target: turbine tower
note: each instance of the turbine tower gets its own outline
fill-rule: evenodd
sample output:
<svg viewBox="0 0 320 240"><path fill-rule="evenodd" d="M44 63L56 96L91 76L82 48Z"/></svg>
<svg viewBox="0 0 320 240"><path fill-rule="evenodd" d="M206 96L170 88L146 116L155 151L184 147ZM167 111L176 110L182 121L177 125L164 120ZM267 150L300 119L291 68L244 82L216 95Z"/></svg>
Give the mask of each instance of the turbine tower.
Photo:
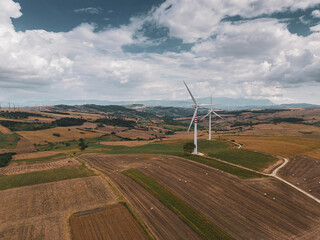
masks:
<svg viewBox="0 0 320 240"><path fill-rule="evenodd" d="M209 136L208 140L211 140L211 116L213 112L214 114L222 119L222 117L215 112L213 110L212 95L211 97L211 102L209 106L211 107L206 115L202 118L200 119L202 120L208 116L209 118Z"/></svg>
<svg viewBox="0 0 320 240"><path fill-rule="evenodd" d="M197 147L197 111L199 106L196 101L188 87L186 83L183 81L192 99L194 103L194 105L193 105L195 109L192 119L189 126L188 131L189 132L193 122L194 122L194 146L195 144L194 152L192 153L197 154L198 154Z"/></svg>

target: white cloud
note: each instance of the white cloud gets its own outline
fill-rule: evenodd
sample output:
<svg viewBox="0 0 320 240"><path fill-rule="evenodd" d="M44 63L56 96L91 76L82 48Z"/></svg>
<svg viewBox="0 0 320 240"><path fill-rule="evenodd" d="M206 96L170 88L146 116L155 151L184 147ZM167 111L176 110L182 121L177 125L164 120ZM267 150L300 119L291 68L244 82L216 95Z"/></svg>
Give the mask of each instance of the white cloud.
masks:
<svg viewBox="0 0 320 240"><path fill-rule="evenodd" d="M316 18L320 18L320 10L316 10L312 11L311 15Z"/></svg>
<svg viewBox="0 0 320 240"><path fill-rule="evenodd" d="M183 0L168 0L153 12L153 16L156 21L169 28L171 36L177 37L182 39L186 42L195 42L200 39L206 39L214 35L221 20L226 17L239 15L243 17L254 17L263 14L267 14L288 9L293 11L299 9L304 9L320 3L320 0L306 0L302 1L296 0L287 0L283 1L271 0L268 1L262 0Z"/></svg>
<svg viewBox="0 0 320 240"><path fill-rule="evenodd" d="M86 7L88 8L75 9L74 12L79 13L84 13L97 14L101 13L102 9L103 8L97 7Z"/></svg>
<svg viewBox="0 0 320 240"><path fill-rule="evenodd" d="M77 99L107 99L111 100L148 99L184 99L188 97L181 79L188 81L196 96L208 96L213 93L217 96L267 98L279 101L288 100L287 93L293 99L294 91L313 85L307 92L316 91L320 78L320 34L317 26L312 28L313 33L305 38L289 32L286 25L275 19L259 19L248 21L243 21L233 24L229 22L220 22L224 16L239 14L246 16L254 16L262 13L276 11L292 4L291 8L311 6L312 1L274 1L250 4L252 1L209 1L202 0L196 1L186 0L168 1L153 12L151 18L168 27L172 36L180 37L186 42L196 42L191 51L178 53L168 52L162 54L148 53L132 54L123 52L122 46L143 41L139 39L132 39L134 32L141 27L145 19L131 18L131 24L96 32L93 24L83 24L68 32L55 33L42 30L33 30L22 32L16 32L9 17L19 17L21 14L19 5L10 0L2 0L0 4L0 9L5 6L6 12L0 12L0 89L10 89L10 91L1 91L1 97L18 96L22 98L32 98L37 95L44 98ZM319 95L311 94L313 101L320 102ZM165 10L170 3L174 4L169 10ZM216 11L211 10L214 2ZM216 35L211 38L212 32Z"/></svg>

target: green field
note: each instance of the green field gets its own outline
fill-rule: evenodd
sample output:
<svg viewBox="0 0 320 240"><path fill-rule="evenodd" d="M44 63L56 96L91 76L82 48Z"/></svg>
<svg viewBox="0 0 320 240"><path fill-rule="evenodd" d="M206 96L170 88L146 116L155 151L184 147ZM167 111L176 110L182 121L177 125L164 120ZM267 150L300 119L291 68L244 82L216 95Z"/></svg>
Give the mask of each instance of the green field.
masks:
<svg viewBox="0 0 320 240"><path fill-rule="evenodd" d="M62 168L49 170L32 172L14 175L0 175L0 190L3 190L18 187L37 184L57 181L75 178L79 178L84 177L93 176L96 174L92 171L83 166L67 168Z"/></svg>
<svg viewBox="0 0 320 240"><path fill-rule="evenodd" d="M61 153L54 155L45 157L35 158L27 159L13 160L13 162L19 164L17 165L23 164L27 164L25 165L39 163L44 163L51 162L63 159L67 157L67 154L63 153Z"/></svg>
<svg viewBox="0 0 320 240"><path fill-rule="evenodd" d="M206 165L220 170L245 179L252 178L259 178L264 177L264 175L254 172L244 169L234 166L209 158L193 155L181 155L180 157L186 158Z"/></svg>
<svg viewBox="0 0 320 240"><path fill-rule="evenodd" d="M258 171L261 171L266 168L271 164L279 160L275 157L268 155L248 150L243 149L239 149L229 148L228 149L218 150L213 152L209 152L209 154L208 155L228 162L241 165L248 168Z"/></svg>
<svg viewBox="0 0 320 240"><path fill-rule="evenodd" d="M136 169L130 169L123 172L126 175L134 180L141 185L157 198L165 205L174 212L187 224L204 239L234 239L219 228L210 221L201 213L168 189L162 185L152 178L144 174Z"/></svg>
<svg viewBox="0 0 320 240"><path fill-rule="evenodd" d="M15 149L19 140L19 136L18 135L14 133L15 134L4 134L0 132L0 149Z"/></svg>

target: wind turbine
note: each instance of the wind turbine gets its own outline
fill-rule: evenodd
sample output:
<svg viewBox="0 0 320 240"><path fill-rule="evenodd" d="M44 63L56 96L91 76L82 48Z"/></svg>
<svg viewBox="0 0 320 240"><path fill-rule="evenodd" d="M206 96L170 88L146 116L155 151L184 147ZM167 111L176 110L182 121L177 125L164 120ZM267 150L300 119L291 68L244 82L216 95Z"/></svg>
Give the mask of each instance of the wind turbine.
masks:
<svg viewBox="0 0 320 240"><path fill-rule="evenodd" d="M215 112L213 110L212 95L211 97L211 102L209 106L211 106L211 107L206 115L202 118L200 119L202 120L208 116L209 116L209 139L207 140L211 140L211 114L214 113L214 114L222 119L222 117Z"/></svg>
<svg viewBox="0 0 320 240"><path fill-rule="evenodd" d="M188 87L186 83L183 81L192 99L194 103L194 105L193 105L195 109L192 119L189 126L188 131L189 132L193 122L194 122L194 143L195 147L194 150L194 154L198 154L197 147L197 111L199 106L196 101Z"/></svg>

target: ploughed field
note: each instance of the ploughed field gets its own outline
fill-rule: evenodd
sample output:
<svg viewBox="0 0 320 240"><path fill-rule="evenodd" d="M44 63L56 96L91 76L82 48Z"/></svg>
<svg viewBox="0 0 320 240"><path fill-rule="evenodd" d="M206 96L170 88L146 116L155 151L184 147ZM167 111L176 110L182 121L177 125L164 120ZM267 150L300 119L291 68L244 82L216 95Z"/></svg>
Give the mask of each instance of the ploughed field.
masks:
<svg viewBox="0 0 320 240"><path fill-rule="evenodd" d="M123 204L113 204L115 205L110 205L104 208L95 209L87 211L75 213L70 218L70 223L73 235L73 240L103 239L122 240L147 240L148 238L146 234L142 229L138 223L133 217L128 210Z"/></svg>
<svg viewBox="0 0 320 240"><path fill-rule="evenodd" d="M284 179L290 182L298 187L320 199L320 160L304 156L300 156L290 160L285 167L279 170L278 175Z"/></svg>
<svg viewBox="0 0 320 240"><path fill-rule="evenodd" d="M114 204L116 201L109 187L101 177L95 176L90 177L75 179L61 181L16 188L0 191L0 239L18 239L43 239L58 240L71 238L68 220L69 216L75 212L81 211L94 208L102 207L109 204Z"/></svg>
<svg viewBox="0 0 320 240"><path fill-rule="evenodd" d="M120 172L128 169L135 168L159 182L184 200L207 217L211 222L236 239L291 239L295 237L303 239L319 239L320 217L320 209L319 204L286 184L272 178L268 178L245 180L201 164L177 157L156 155L113 155L87 154L79 157L112 180L138 215L147 225L150 232L158 239L195 239L200 238L179 217L166 207L149 192L135 181Z"/></svg>
<svg viewBox="0 0 320 240"><path fill-rule="evenodd" d="M0 175L10 175L23 173L37 171L53 169L60 168L77 166L81 165L81 163L74 159L70 158L66 159L65 159L57 161L45 163L33 164L29 165L11 166L0 168Z"/></svg>

